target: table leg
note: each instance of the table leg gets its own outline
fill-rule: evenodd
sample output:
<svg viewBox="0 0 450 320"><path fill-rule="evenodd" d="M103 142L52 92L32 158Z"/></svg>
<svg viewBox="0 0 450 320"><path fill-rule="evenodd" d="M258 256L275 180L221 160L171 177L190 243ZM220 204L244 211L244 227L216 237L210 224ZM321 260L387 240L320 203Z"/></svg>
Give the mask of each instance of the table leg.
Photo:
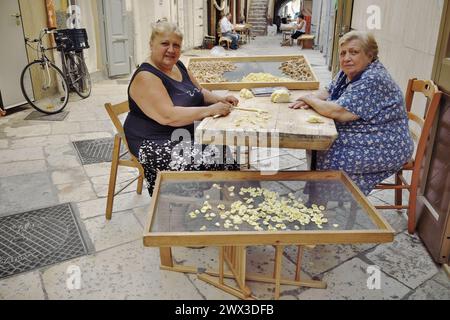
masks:
<svg viewBox="0 0 450 320"><path fill-rule="evenodd" d="M307 161L307 165L310 171L315 171L317 170L317 151L315 150L307 150L306 153Z"/></svg>
<svg viewBox="0 0 450 320"><path fill-rule="evenodd" d="M299 245L298 247L298 251L296 265L295 281L300 281L301 267L303 252L303 246Z"/></svg>
<svg viewBox="0 0 450 320"><path fill-rule="evenodd" d="M172 256L171 247L160 247L160 258L161 266L168 267L170 268L173 267L173 260Z"/></svg>
<svg viewBox="0 0 450 320"><path fill-rule="evenodd" d="M276 246L275 260L274 264L274 274L275 286L275 290L274 297L277 301L280 297L281 274L282 259L282 255L284 250L284 246Z"/></svg>

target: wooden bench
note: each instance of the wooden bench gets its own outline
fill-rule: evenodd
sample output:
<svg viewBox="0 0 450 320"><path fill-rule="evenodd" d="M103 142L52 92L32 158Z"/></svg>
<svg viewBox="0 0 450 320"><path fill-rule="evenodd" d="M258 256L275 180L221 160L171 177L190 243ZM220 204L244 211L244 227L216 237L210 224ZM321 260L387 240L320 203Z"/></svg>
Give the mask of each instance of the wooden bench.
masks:
<svg viewBox="0 0 450 320"><path fill-rule="evenodd" d="M314 45L314 40L315 36L310 34L304 34L297 39L297 45L301 46L303 50L304 49L312 49Z"/></svg>

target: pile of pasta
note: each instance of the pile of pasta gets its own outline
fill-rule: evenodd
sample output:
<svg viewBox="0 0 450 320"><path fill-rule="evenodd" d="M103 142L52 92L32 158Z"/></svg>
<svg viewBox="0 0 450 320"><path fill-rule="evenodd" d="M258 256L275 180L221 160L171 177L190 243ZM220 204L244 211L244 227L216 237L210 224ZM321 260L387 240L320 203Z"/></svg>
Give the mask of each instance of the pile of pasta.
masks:
<svg viewBox="0 0 450 320"><path fill-rule="evenodd" d="M312 204L311 207L306 206L300 198L296 198L294 194L290 193L287 197L282 197L276 192L263 188L257 188L251 187L238 189L233 186L227 187L216 184L212 187L227 193L230 199L236 197L236 200L228 207L222 203L217 204L213 206L209 201L209 197L204 201L203 206L189 213L190 219L200 219L208 223L203 225L198 229L201 231L224 229L240 230L243 227L257 231L277 231L300 230L302 227L312 223L316 225L318 229L322 229L324 224L329 223L325 215L326 208L321 205ZM236 193L240 195L242 199L237 199L238 195ZM339 225L333 225L336 229Z"/></svg>
<svg viewBox="0 0 450 320"><path fill-rule="evenodd" d="M232 71L236 69L236 65L234 63L227 61L197 61L189 63L189 69L193 74L198 81L202 83L213 83L228 82L223 76L224 72Z"/></svg>
<svg viewBox="0 0 450 320"><path fill-rule="evenodd" d="M300 57L293 59L289 60L282 63L279 69L286 75L295 80L302 81L313 81L314 79L313 75L304 57Z"/></svg>

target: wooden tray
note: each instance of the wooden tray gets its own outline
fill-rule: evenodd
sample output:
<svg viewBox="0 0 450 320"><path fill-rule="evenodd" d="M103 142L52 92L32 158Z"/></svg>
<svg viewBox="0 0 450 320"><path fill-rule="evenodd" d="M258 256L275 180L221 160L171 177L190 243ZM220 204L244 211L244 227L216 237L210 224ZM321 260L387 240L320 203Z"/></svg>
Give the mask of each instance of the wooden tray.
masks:
<svg viewBox="0 0 450 320"><path fill-rule="evenodd" d="M289 89L308 90L314 90L319 89L320 83L306 56L300 55L268 55L266 56L252 56L230 57L198 57L190 58L188 64L188 70L191 62L210 61L218 60L223 61L229 61L238 63L242 63L246 62L250 63L269 62L283 62L295 58L304 57L313 77L313 81L299 81L292 79L292 81L286 82L241 82L237 81L233 82L207 83L199 83L205 88L211 90L232 90L237 91L245 88L249 89L251 88L277 86L285 87ZM283 75L283 77L288 77L287 75ZM276 76L282 76L280 74ZM247 75L248 73L243 75Z"/></svg>
<svg viewBox="0 0 450 320"><path fill-rule="evenodd" d="M257 172L159 172L152 199L150 211L144 235L144 245L160 247L181 246L235 246L258 245L299 245L369 243L378 243L393 242L394 231L344 172L279 172L274 175L263 175ZM214 206L222 202L228 207L242 196L238 195L240 186L259 186L287 197L290 192L308 202L326 206L327 222L321 230L313 223L298 231L254 231L251 226L242 225L239 231L216 227L215 222L221 221L219 215L212 222L202 218L191 219L188 214L196 208L200 209L206 199ZM229 196L228 186L236 186L235 195ZM207 225L207 231L200 231L200 225ZM212 184L220 184L223 188L219 191Z"/></svg>

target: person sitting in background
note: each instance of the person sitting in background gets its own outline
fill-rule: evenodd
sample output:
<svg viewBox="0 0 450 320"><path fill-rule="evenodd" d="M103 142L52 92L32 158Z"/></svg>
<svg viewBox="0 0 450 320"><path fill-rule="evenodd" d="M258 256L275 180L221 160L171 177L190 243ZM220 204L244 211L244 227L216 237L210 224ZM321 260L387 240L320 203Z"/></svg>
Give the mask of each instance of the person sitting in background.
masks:
<svg viewBox="0 0 450 320"><path fill-rule="evenodd" d="M302 35L306 33L306 22L303 14L301 14L297 17L297 21L295 27L295 28L292 35L291 34L291 38L295 40L296 39L298 38Z"/></svg>
<svg viewBox="0 0 450 320"><path fill-rule="evenodd" d="M181 54L183 35L175 24L167 22L160 22L154 26L150 41L151 54L147 61L141 64L132 77L128 90L128 96L130 111L124 123L124 130L131 153L136 156L143 167L149 193L152 195L154 186L158 171L169 170L187 171L192 170L237 170L239 166L231 159L218 159L218 154L222 157L227 151L223 148L216 148L210 147L204 150L206 146L193 145L194 122L217 115L224 116L229 114L233 106L238 105L238 100L233 96L221 97L201 87L196 79L179 59Z"/></svg>
<svg viewBox="0 0 450 320"><path fill-rule="evenodd" d="M231 22L232 17L232 13L228 13L224 15L220 21L220 26L221 34L223 37L227 37L231 39L232 41L230 48L234 50L238 49L238 44L240 37L236 32L235 33L234 27Z"/></svg>
<svg viewBox="0 0 450 320"><path fill-rule="evenodd" d="M302 108L312 108L321 115L334 119L339 134L337 139L328 151L320 151L317 155L317 170L344 170L367 196L375 186L398 171L412 157L414 146L409 131L407 114L405 109L403 94L400 88L378 58L378 45L372 34L364 32L353 31L344 35L339 42L339 54L340 70L327 90L322 90L317 93L301 97L290 107L295 109Z"/></svg>

